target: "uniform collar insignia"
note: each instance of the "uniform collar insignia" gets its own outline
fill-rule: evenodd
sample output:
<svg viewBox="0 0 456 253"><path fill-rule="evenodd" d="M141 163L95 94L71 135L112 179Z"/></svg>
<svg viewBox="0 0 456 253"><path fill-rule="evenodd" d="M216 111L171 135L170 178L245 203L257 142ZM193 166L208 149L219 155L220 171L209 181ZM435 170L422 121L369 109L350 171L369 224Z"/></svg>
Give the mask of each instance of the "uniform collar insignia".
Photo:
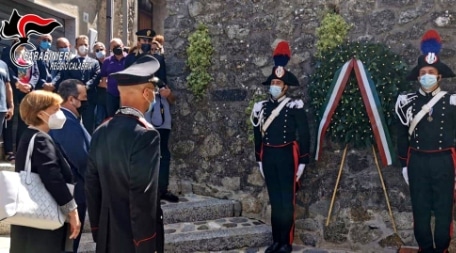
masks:
<svg viewBox="0 0 456 253"><path fill-rule="evenodd" d="M128 107L124 106L125 107L121 107L116 113L117 114L131 115L140 118L144 118L143 112L142 114L138 109L132 107Z"/></svg>

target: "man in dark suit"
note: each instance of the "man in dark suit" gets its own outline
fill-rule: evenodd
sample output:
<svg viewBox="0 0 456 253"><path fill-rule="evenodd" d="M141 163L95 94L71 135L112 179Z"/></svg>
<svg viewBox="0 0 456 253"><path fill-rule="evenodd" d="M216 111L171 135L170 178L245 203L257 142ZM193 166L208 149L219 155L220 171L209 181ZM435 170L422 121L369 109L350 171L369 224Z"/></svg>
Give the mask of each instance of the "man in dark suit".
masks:
<svg viewBox="0 0 456 253"><path fill-rule="evenodd" d="M97 87L99 82L97 78L100 71L100 66L97 60L92 58L88 56L89 49L88 45L89 41L88 36L82 35L76 38L76 43L75 47L77 50L77 56L68 62L74 66L81 66L78 68L65 70L61 74L60 82L69 79L75 79L79 80L85 84L87 88L87 92L88 102L85 108L81 109L82 115L82 120L85 127L88 132L91 133L93 132L95 124L95 111L97 103Z"/></svg>
<svg viewBox="0 0 456 253"><path fill-rule="evenodd" d="M52 72L50 68L51 64L51 61L42 59L44 60L37 60L37 66L39 70L39 78L35 89L43 89L49 91L55 91L55 83L52 79ZM39 37L37 41L38 43L37 52L42 53L51 52L50 48L51 48L53 37L49 34L44 34Z"/></svg>
<svg viewBox="0 0 456 253"><path fill-rule="evenodd" d="M86 211L86 203L84 191L84 177L87 166L87 161L90 142L90 135L81 123L79 111L83 104L87 102L87 94L85 85L81 81L74 79L67 79L60 84L58 93L63 99L61 109L66 116L66 120L62 129L56 130L51 130L50 134L70 165L76 183L74 193L74 197L78 207L78 214L81 221L81 231L82 231L84 223ZM81 235L80 233L74 242L73 246L74 252L77 252Z"/></svg>
<svg viewBox="0 0 456 253"><path fill-rule="evenodd" d="M93 238L97 245L96 253L140 253L163 252L164 236L162 214L158 194L158 178L160 154L160 134L144 118L144 114L154 103L156 88L151 81L152 77L159 67L158 61L149 55L140 58L127 69L111 74L117 81L121 100L121 107L113 117L99 126L93 135L90 148L88 169L86 175L86 189L87 203Z"/></svg>

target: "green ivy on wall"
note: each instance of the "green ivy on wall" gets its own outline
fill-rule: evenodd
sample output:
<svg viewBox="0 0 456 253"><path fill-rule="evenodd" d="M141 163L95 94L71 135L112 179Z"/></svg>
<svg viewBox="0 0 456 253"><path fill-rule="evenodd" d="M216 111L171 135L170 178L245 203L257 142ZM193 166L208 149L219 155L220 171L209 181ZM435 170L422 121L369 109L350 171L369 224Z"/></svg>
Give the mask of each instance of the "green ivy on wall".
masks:
<svg viewBox="0 0 456 253"><path fill-rule="evenodd" d="M211 64L211 59L213 51L211 40L207 26L203 24L199 24L195 32L194 32L188 37L189 45L186 50L188 58L187 61L187 65L190 69L190 75L187 77L188 85L194 96L198 99L203 97L206 92L208 84L212 81L212 76L208 73L208 69Z"/></svg>
<svg viewBox="0 0 456 253"><path fill-rule="evenodd" d="M317 58L315 64L315 73L311 76L311 80L309 86L309 93L316 117L320 121L322 116L320 110L324 104L328 92L336 72L346 62L354 57L362 61L367 71L369 72L377 90L387 126L391 126L395 116L394 109L395 102L399 92L408 89L408 84L405 78L407 71L407 65L401 60L400 56L390 51L385 45L365 42L349 42L338 46L331 50L323 50L320 57ZM352 144L356 147L365 147L370 146L373 142L373 135L370 123L365 108L354 72L352 72L342 96L341 100L333 116L328 130L328 134L332 141L343 144Z"/></svg>
<svg viewBox="0 0 456 253"><path fill-rule="evenodd" d="M330 12L325 14L322 20L320 26L316 30L316 32L318 39L316 46L317 46L318 54L320 54L325 51L331 50L344 42L351 27L339 14Z"/></svg>

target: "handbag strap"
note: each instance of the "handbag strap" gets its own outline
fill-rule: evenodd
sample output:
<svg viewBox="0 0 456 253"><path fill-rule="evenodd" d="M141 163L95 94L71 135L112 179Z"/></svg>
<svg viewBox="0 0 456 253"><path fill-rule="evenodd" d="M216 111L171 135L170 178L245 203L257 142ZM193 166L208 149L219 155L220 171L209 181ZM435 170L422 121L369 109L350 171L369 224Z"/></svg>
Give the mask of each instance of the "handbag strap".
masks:
<svg viewBox="0 0 456 253"><path fill-rule="evenodd" d="M26 171L26 182L27 184L31 184L31 161L34 145L34 141L37 134L38 133L35 133L30 140L28 146L24 170Z"/></svg>
<svg viewBox="0 0 456 253"><path fill-rule="evenodd" d="M409 135L413 135L412 134L416 126L421 120L425 115L426 113L430 113L429 112L432 108L447 92L445 91L441 91L435 95L426 105L422 106L422 108L416 115L413 119L408 130Z"/></svg>

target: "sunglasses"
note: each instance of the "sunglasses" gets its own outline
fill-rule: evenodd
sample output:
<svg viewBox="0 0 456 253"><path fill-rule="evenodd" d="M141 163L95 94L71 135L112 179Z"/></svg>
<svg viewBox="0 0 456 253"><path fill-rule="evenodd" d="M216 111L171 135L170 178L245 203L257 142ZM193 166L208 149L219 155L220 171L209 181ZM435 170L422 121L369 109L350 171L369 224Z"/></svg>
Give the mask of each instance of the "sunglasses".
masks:
<svg viewBox="0 0 456 253"><path fill-rule="evenodd" d="M95 53L96 52L104 51L104 49L95 49Z"/></svg>
<svg viewBox="0 0 456 253"><path fill-rule="evenodd" d="M150 43L150 41L151 43L153 39L149 38L142 38L142 37L138 39L138 41L143 40Z"/></svg>

